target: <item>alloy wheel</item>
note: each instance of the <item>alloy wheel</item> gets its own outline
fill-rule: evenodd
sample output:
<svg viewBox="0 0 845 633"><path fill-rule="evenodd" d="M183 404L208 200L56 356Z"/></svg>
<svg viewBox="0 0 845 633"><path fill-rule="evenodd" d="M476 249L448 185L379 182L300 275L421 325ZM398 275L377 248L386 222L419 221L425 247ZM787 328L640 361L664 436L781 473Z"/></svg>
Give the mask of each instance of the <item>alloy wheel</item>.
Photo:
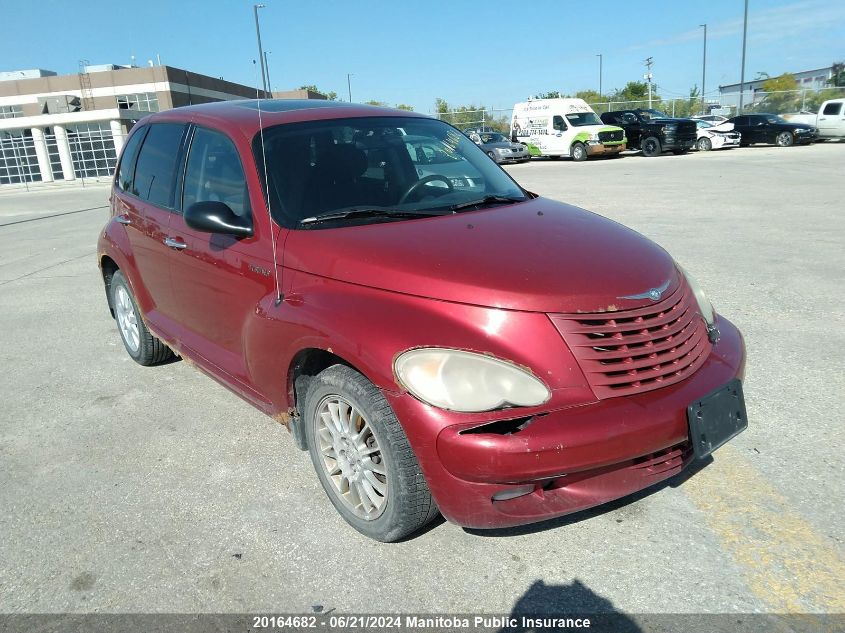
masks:
<svg viewBox="0 0 845 633"><path fill-rule="evenodd" d="M357 516L366 520L375 520L383 513L388 501L388 485L386 464L377 438L364 416L350 402L338 395L326 396L319 404L316 413L316 435L321 464L332 485L332 492Z"/></svg>
<svg viewBox="0 0 845 633"><path fill-rule="evenodd" d="M140 346L140 332L138 324L138 318L132 301L125 287L119 286L116 292L116 299L115 312L118 324L122 337L133 353L138 351Z"/></svg>

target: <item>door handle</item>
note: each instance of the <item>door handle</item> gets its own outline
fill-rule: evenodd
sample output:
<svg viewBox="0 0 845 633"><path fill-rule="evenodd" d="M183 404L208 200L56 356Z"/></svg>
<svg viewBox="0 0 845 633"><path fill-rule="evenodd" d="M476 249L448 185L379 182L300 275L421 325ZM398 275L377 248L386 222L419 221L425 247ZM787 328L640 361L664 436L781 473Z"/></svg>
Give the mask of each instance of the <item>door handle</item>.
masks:
<svg viewBox="0 0 845 633"><path fill-rule="evenodd" d="M119 223L123 225L130 225L132 221L128 218L122 215L114 216L114 220L118 223Z"/></svg>
<svg viewBox="0 0 845 633"><path fill-rule="evenodd" d="M169 237L168 237L163 240L164 244L169 247L178 250L182 250L188 247L185 242Z"/></svg>

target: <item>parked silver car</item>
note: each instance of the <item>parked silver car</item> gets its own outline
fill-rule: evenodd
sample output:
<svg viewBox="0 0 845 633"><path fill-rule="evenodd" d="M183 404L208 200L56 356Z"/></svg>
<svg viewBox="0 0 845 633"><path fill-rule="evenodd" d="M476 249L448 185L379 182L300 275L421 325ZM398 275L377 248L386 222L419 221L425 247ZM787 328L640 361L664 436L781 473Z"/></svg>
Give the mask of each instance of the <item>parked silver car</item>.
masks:
<svg viewBox="0 0 845 633"><path fill-rule="evenodd" d="M526 145L519 143L512 142L503 134L496 132L477 132L473 131L468 133L469 138L482 148L492 160L498 163L509 162L525 162L530 160L530 154Z"/></svg>

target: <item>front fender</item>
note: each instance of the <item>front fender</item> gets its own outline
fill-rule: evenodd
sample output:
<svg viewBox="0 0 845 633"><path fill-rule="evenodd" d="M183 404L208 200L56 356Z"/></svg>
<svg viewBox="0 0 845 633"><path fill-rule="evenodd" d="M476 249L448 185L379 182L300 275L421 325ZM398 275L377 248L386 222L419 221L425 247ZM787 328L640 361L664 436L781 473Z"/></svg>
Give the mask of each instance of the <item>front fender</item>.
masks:
<svg viewBox="0 0 845 633"><path fill-rule="evenodd" d="M448 347L490 354L528 368L552 390L552 399L540 407L520 410L522 415L596 400L580 369L546 314L508 310L434 300L357 285L286 269L284 277L293 279L284 301L276 308L271 301L258 307L265 317L255 319L249 333L246 352L259 389L269 396L278 411L290 407L287 379L296 354L306 348L323 349L338 356L352 365L383 391L398 393L403 391L393 372L393 361L399 353L414 347ZM467 414L467 421L508 417L507 411Z"/></svg>

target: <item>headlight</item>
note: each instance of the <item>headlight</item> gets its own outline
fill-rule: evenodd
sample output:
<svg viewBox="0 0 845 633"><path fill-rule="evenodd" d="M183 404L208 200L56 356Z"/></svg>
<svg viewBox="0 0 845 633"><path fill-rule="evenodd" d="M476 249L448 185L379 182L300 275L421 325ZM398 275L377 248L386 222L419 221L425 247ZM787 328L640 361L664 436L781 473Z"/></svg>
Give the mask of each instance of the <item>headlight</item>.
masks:
<svg viewBox="0 0 845 633"><path fill-rule="evenodd" d="M706 324L709 338L714 344L718 339L720 334L718 329L715 324L715 313L712 305L704 291L695 279L682 267L678 265L679 270L682 272L689 286L693 293L699 307L700 312Z"/></svg>
<svg viewBox="0 0 845 633"><path fill-rule="evenodd" d="M792 131L794 131L794 133L803 133L809 131L807 128L796 128Z"/></svg>
<svg viewBox="0 0 845 633"><path fill-rule="evenodd" d="M599 139L598 133L593 133L589 135L589 140L594 141L598 141Z"/></svg>
<svg viewBox="0 0 845 633"><path fill-rule="evenodd" d="M510 153L511 151L510 149L506 148L502 148L498 147L500 148L495 148L496 152L502 154Z"/></svg>
<svg viewBox="0 0 845 633"><path fill-rule="evenodd" d="M527 407L540 405L550 399L551 393L543 383L529 372L505 361L481 354L445 348L422 348L407 351L398 356L394 364L395 372L401 384L413 395L424 402L444 409L465 412L477 412L493 410L508 405Z"/></svg>

